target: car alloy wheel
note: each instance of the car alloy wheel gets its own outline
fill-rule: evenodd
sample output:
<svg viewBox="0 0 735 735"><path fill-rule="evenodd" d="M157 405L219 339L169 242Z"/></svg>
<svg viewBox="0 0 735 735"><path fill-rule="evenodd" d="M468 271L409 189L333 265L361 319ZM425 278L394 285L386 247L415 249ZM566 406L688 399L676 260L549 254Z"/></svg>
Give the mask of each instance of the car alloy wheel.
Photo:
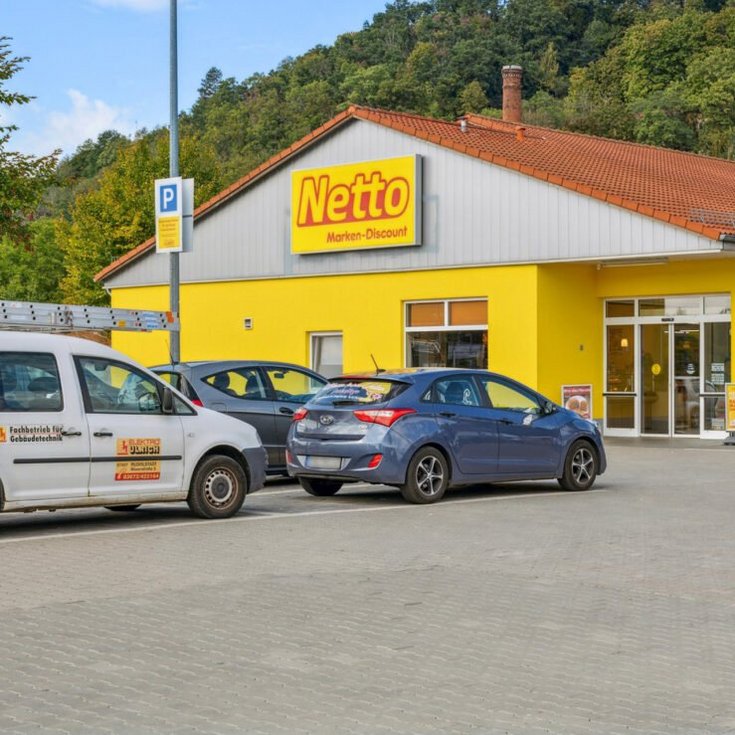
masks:
<svg viewBox="0 0 735 735"><path fill-rule="evenodd" d="M572 444L565 461L563 476L558 480L563 489L574 491L589 489L593 484L597 475L598 459L593 447L587 442L583 440L578 440Z"/></svg>
<svg viewBox="0 0 735 735"><path fill-rule="evenodd" d="M435 502L442 498L449 484L449 469L446 459L439 449L432 447L424 447L415 454L408 467L406 484L401 487L401 491L405 499L414 503L425 504Z"/></svg>
<svg viewBox="0 0 735 735"><path fill-rule="evenodd" d="M428 496L436 495L440 490L444 482L444 472L442 467L438 460L435 456L428 456L418 463L415 474L416 484L419 490L424 494Z"/></svg>

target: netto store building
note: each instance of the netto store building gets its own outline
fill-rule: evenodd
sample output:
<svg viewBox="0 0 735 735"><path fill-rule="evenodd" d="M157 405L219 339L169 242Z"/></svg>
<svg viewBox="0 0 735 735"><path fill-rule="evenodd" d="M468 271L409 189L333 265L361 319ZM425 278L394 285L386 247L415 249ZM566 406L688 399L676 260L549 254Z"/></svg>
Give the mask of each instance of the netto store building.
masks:
<svg viewBox="0 0 735 735"><path fill-rule="evenodd" d="M437 365L486 367L513 376L559 401L563 385L592 385L592 412L610 436L724 436L724 386L730 379L732 293L735 281L735 162L524 125L520 121L520 69L504 68L504 121L469 115L453 123L396 112L351 107L196 209L193 252L181 255L181 351L183 360L239 358L277 359L308 365L327 374L371 368L373 355L381 367ZM110 290L115 307L168 309L168 257L156 254L152 239L105 268L96 278ZM113 344L146 364L168 362L167 338L160 334L115 333Z"/></svg>

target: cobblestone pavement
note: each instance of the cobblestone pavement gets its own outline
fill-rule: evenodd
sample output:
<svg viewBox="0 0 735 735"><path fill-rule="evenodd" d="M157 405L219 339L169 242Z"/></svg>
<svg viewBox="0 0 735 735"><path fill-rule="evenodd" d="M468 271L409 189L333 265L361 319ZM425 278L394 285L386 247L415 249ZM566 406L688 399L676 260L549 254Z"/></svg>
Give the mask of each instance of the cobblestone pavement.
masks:
<svg viewBox="0 0 735 735"><path fill-rule="evenodd" d="M254 495L238 518L217 522L193 521L184 508L159 506L128 515L92 510L0 518L0 607L2 611L2 666L0 670L0 733L429 733L690 734L735 732L735 449L700 443L609 443L610 470L590 493L561 493L554 482L457 491L440 505L407 506L393 490L355 488L331 498L312 498L285 481Z"/></svg>

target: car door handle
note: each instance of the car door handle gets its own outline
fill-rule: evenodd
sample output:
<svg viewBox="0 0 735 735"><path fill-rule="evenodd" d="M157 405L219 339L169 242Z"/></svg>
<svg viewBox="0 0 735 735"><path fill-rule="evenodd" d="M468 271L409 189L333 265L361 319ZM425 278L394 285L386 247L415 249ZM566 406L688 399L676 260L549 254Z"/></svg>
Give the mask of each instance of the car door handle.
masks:
<svg viewBox="0 0 735 735"><path fill-rule="evenodd" d="M512 420L506 419L498 419L498 422L505 425L512 425L514 422Z"/></svg>
<svg viewBox="0 0 735 735"><path fill-rule="evenodd" d="M104 430L100 430L102 431L97 431L92 434L96 437L112 437L113 433L110 431Z"/></svg>
<svg viewBox="0 0 735 735"><path fill-rule="evenodd" d="M443 417L448 417L446 418L455 417L457 414L454 412L440 412L439 415Z"/></svg>
<svg viewBox="0 0 735 735"><path fill-rule="evenodd" d="M294 412L293 410L287 407L281 406L283 407L279 407L279 413L289 416L293 416Z"/></svg>
<svg viewBox="0 0 735 735"><path fill-rule="evenodd" d="M81 436L82 432L78 429L71 427L73 428L64 429L60 432L62 436L69 436L67 437L76 436Z"/></svg>

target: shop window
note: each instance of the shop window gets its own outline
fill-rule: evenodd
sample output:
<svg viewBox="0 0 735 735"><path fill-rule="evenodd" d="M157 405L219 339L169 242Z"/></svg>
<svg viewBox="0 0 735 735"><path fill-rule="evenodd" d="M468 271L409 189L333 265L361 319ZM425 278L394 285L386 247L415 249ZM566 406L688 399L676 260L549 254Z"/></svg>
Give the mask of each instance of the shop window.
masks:
<svg viewBox="0 0 735 735"><path fill-rule="evenodd" d="M449 302L449 324L453 326L487 324L487 301L483 300L477 300L475 301L461 301Z"/></svg>
<svg viewBox="0 0 735 735"><path fill-rule="evenodd" d="M639 302L639 316L670 316L693 315L699 315L702 310L701 297L668 297L664 298L642 299Z"/></svg>
<svg viewBox="0 0 735 735"><path fill-rule="evenodd" d="M408 327L437 326L445 325L445 302L441 301L435 302L408 304Z"/></svg>
<svg viewBox="0 0 735 735"><path fill-rule="evenodd" d="M704 296L704 314L731 314L731 300L729 295L717 295L715 296Z"/></svg>
<svg viewBox="0 0 735 735"><path fill-rule="evenodd" d="M435 301L407 304L406 335L406 362L409 367L441 367L488 368L487 339L487 299Z"/></svg>
<svg viewBox="0 0 735 735"><path fill-rule="evenodd" d="M611 300L606 302L606 317L630 317L634 316L635 302L632 300Z"/></svg>
<svg viewBox="0 0 735 735"><path fill-rule="evenodd" d="M343 341L342 334L338 333L311 334L311 369L327 378L335 377L343 373Z"/></svg>

